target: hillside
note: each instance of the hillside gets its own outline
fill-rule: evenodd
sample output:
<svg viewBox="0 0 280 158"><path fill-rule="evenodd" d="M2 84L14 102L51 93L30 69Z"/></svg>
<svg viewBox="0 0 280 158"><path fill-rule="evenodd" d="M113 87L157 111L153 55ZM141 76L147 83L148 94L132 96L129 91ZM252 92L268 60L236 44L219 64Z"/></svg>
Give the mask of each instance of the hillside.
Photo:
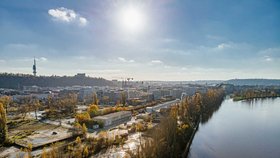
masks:
<svg viewBox="0 0 280 158"><path fill-rule="evenodd" d="M82 77L74 76L41 76L35 77L31 75L23 74L22 74L1 73L0 74L0 88L10 88L14 89L21 88L24 86L29 86L36 85L41 87L45 87L72 86L76 85L85 86L111 86L114 84L110 81L106 80L102 78Z"/></svg>
<svg viewBox="0 0 280 158"><path fill-rule="evenodd" d="M280 79L233 79L229 80L224 82L224 83L236 85L246 85L253 86L257 85L270 86L275 85L279 86L280 84Z"/></svg>

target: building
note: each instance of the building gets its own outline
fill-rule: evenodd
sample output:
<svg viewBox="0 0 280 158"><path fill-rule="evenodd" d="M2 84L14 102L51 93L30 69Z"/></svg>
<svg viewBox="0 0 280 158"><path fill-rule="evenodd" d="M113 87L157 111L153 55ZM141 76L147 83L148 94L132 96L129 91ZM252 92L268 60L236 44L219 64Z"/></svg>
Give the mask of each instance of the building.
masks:
<svg viewBox="0 0 280 158"><path fill-rule="evenodd" d="M153 90L151 90L151 92L154 96L154 99L157 100L161 98L162 96L161 95L161 91L157 89Z"/></svg>
<svg viewBox="0 0 280 158"><path fill-rule="evenodd" d="M85 73L78 73L74 76L77 77L83 78L87 76L86 75Z"/></svg>
<svg viewBox="0 0 280 158"><path fill-rule="evenodd" d="M149 114L150 113L157 111L158 111L163 108L168 108L172 105L178 103L179 103L180 100L178 99L171 101L156 105L157 106L147 107L146 106L146 110Z"/></svg>
<svg viewBox="0 0 280 158"><path fill-rule="evenodd" d="M171 91L171 95L172 97L180 99L183 92L182 90L178 89L172 89Z"/></svg>
<svg viewBox="0 0 280 158"><path fill-rule="evenodd" d="M86 102L92 99L93 98L93 94L94 92L92 87L83 87L85 88L81 88L78 93L78 100L84 102Z"/></svg>
<svg viewBox="0 0 280 158"><path fill-rule="evenodd" d="M117 112L101 116L94 117L94 120L103 122L105 128L106 127L108 126L120 124L125 122L131 120L131 112L129 111L119 111L121 112Z"/></svg>

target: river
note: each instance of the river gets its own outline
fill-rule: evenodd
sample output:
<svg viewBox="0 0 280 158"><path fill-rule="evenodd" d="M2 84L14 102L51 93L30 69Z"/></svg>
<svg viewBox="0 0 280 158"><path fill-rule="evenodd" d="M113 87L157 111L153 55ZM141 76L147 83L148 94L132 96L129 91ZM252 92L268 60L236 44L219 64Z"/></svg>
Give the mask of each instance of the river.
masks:
<svg viewBox="0 0 280 158"><path fill-rule="evenodd" d="M249 101L241 101L235 102L230 99L226 99L222 104L219 110L214 113L212 117L205 124L200 124L199 128L193 140L188 157L191 158L280 158L280 98L275 98L273 99L269 98L267 99L257 99Z"/></svg>

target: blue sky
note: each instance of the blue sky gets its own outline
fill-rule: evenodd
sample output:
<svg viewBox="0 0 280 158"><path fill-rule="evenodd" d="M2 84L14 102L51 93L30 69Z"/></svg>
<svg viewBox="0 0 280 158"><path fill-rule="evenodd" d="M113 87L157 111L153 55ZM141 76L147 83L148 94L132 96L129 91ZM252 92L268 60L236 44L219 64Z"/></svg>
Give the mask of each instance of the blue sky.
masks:
<svg viewBox="0 0 280 158"><path fill-rule="evenodd" d="M38 75L73 75L79 72L83 72L94 77L103 77L107 79L119 79L123 77L132 77L136 80L192 80L246 78L280 78L280 2L276 0L238 0L234 1L210 0L162 0L158 1L146 0L82 0L76 1L58 0L0 0L0 72L27 73L32 74L32 62L34 55L37 59ZM131 7L137 11L137 15L124 22L127 15L119 14ZM136 26L130 30L126 26L134 22Z"/></svg>

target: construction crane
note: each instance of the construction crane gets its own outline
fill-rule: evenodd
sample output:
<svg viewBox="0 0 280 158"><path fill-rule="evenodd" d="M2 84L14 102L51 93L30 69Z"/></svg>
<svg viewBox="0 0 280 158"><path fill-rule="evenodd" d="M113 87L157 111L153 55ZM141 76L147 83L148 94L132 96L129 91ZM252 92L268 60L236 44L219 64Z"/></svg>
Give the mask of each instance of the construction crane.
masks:
<svg viewBox="0 0 280 158"><path fill-rule="evenodd" d="M122 83L122 88L124 88L128 86L129 82L133 80L135 78L129 77L114 77L114 79L121 79Z"/></svg>

